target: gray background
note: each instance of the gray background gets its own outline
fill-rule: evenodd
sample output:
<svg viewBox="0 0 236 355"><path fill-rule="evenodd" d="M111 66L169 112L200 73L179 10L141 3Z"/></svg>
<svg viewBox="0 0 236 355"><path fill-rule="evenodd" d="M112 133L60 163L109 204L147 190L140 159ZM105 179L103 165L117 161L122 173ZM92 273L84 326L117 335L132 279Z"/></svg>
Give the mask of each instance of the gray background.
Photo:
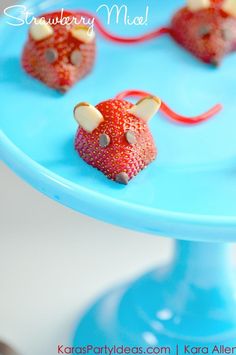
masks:
<svg viewBox="0 0 236 355"><path fill-rule="evenodd" d="M134 277L145 270L168 260L172 251L172 244L171 240L137 233L108 225L91 219L74 212L48 199L24 183L2 164L0 169L1 179L0 189L1 203L0 269L0 338L8 341L19 349L23 355L55 355L58 344L69 344L77 319L86 306L99 294L115 284ZM1 0L0 11L6 6L16 2Z"/></svg>

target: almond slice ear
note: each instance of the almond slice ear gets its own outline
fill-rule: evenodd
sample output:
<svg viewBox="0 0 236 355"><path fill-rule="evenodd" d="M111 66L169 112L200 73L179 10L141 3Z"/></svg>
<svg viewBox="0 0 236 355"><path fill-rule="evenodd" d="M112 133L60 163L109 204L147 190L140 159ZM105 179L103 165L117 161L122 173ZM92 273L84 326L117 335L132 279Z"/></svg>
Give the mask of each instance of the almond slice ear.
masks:
<svg viewBox="0 0 236 355"><path fill-rule="evenodd" d="M84 26L75 26L71 29L71 33L74 38L84 43L89 43L93 41L95 37L95 32L90 30L88 27Z"/></svg>
<svg viewBox="0 0 236 355"><path fill-rule="evenodd" d="M92 105L88 103L82 102L75 106L74 111L74 117L75 119L82 128L88 132L91 133L97 128L104 119L102 115L98 109Z"/></svg>
<svg viewBox="0 0 236 355"><path fill-rule="evenodd" d="M199 11L200 10L209 8L211 5L211 1L209 0L187 0L187 6L190 11L195 12Z"/></svg>
<svg viewBox="0 0 236 355"><path fill-rule="evenodd" d="M226 12L227 14L231 16L236 17L236 0L226 0L223 2L222 9L222 10Z"/></svg>
<svg viewBox="0 0 236 355"><path fill-rule="evenodd" d="M147 121L153 117L159 109L161 105L161 100L157 97L153 96L150 96L146 97L137 102L132 108L127 111L132 114L136 117L141 119L145 121Z"/></svg>
<svg viewBox="0 0 236 355"><path fill-rule="evenodd" d="M32 38L36 41L40 41L49 37L53 35L54 33L53 27L48 24L47 23L42 21L43 22L38 23L34 23L34 22L31 24L29 32Z"/></svg>

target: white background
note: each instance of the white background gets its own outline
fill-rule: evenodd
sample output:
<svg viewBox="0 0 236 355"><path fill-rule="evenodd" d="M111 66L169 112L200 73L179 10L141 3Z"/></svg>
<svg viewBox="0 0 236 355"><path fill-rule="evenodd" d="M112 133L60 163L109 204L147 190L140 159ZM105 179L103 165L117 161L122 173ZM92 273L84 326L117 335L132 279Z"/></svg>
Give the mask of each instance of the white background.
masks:
<svg viewBox="0 0 236 355"><path fill-rule="evenodd" d="M0 186L1 202L0 272L0 338L8 341L20 349L23 355L55 355L57 344L70 344L71 337L79 315L90 302L103 291L122 281L127 280L166 260L169 256L171 251L171 242L167 239L141 234L111 226L88 218L66 208L48 199L24 183L7 168L1 165L1 182Z"/></svg>
<svg viewBox="0 0 236 355"><path fill-rule="evenodd" d="M164 262L170 257L172 246L171 240L167 239L141 234L111 226L88 218L57 204L37 192L23 182L2 164L0 168L1 178L0 190L1 202L0 268L0 338L12 344L24 355L55 355L58 344L70 344L74 329L79 315L94 298L111 286L135 276L147 269ZM1 0L0 9L8 4L13 2Z"/></svg>

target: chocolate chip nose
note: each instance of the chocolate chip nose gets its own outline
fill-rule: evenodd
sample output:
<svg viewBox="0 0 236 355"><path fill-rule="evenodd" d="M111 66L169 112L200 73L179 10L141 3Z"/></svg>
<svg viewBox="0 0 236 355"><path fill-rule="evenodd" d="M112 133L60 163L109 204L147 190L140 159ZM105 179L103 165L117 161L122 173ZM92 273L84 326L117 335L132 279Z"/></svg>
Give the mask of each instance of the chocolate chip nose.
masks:
<svg viewBox="0 0 236 355"><path fill-rule="evenodd" d="M218 58L214 58L211 60L211 64L214 66L218 67L220 64L220 60Z"/></svg>
<svg viewBox="0 0 236 355"><path fill-rule="evenodd" d="M116 175L116 182L117 182L121 184L127 185L129 181L129 178L127 174L128 173L122 172Z"/></svg>

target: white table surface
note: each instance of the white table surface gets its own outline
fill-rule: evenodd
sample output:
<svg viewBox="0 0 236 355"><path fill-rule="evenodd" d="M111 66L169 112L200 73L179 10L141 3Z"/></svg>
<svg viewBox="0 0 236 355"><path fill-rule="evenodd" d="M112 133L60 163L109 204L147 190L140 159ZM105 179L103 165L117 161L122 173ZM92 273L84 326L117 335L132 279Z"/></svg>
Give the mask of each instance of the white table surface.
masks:
<svg viewBox="0 0 236 355"><path fill-rule="evenodd" d="M0 169L1 179L0 190L1 202L0 263L0 340L5 340L13 345L24 355L57 355L57 344L70 345L71 338L79 315L94 298L113 285L136 276L141 272L158 264L166 262L171 255L172 245L170 240L137 233L108 225L83 216L60 205L50 200L33 189L18 178L7 168L2 163ZM8 4L15 2L1 0L0 11Z"/></svg>

